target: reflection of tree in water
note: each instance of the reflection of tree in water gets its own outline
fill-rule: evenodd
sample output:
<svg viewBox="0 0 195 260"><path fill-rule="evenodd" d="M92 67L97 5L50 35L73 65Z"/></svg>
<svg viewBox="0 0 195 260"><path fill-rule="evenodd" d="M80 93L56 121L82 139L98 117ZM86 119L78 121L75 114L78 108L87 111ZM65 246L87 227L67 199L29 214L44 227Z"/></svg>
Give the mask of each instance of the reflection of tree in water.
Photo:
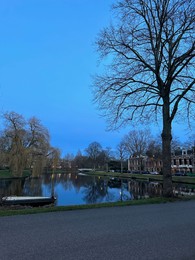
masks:
<svg viewBox="0 0 195 260"><path fill-rule="evenodd" d="M40 196L44 195L42 193L42 178L30 178L26 180L25 183L23 190L23 195L34 196Z"/></svg>
<svg viewBox="0 0 195 260"><path fill-rule="evenodd" d="M83 203L97 203L119 201L124 201L132 199L136 199L155 196L160 196L162 189L161 184L156 182L139 181L133 180L122 180L120 179L116 180L112 180L108 177L86 176L82 176L75 173L70 173L66 172L61 174L47 174L42 176L42 178L34 178L23 180L7 180L9 181L0 180L0 196L18 195L41 196L48 196L52 195L52 187L54 187L54 194L56 197L61 196L60 192L62 189L69 192L70 191L77 192L79 198L83 200Z"/></svg>
<svg viewBox="0 0 195 260"><path fill-rule="evenodd" d="M84 185L83 195L84 194L83 200L87 203L91 204L92 203L102 202L104 198L107 194L107 186L104 180L102 179L98 179L94 177L93 177L92 181Z"/></svg>
<svg viewBox="0 0 195 260"><path fill-rule="evenodd" d="M52 174L43 174L42 177L42 186L43 194L48 196L51 195L52 195L52 189L54 185L53 186Z"/></svg>
<svg viewBox="0 0 195 260"><path fill-rule="evenodd" d="M127 181L121 180L122 179L113 180L105 179L107 178L99 179L94 177L92 181L85 185L85 189L83 192L85 195L83 199L87 203L107 202L118 201L124 201L132 199L132 196L128 189Z"/></svg>
<svg viewBox="0 0 195 260"><path fill-rule="evenodd" d="M107 187L107 192L105 196L105 202L112 202L116 200L116 197L114 193L110 192L108 188Z"/></svg>
<svg viewBox="0 0 195 260"><path fill-rule="evenodd" d="M22 194L23 186L24 188L25 179L11 179L9 180L1 180L0 187L0 195L1 197L5 196L9 196L13 195L18 196Z"/></svg>
<svg viewBox="0 0 195 260"><path fill-rule="evenodd" d="M89 184L94 181L93 180L92 178L95 178L87 175L80 175L76 174L74 179L73 180L74 186L77 192L79 192L82 187L88 187L86 186L91 185Z"/></svg>
<svg viewBox="0 0 195 260"><path fill-rule="evenodd" d="M72 190L73 186L72 180L72 176L70 172L69 174L64 175L64 177L62 181L61 182L62 187L63 185L64 190L70 190L68 191Z"/></svg>
<svg viewBox="0 0 195 260"><path fill-rule="evenodd" d="M63 173L45 174L43 177L43 182L44 188L46 188L49 194L52 194L52 192L57 196L55 193L55 190L62 186L63 190L66 191L70 191L74 188L76 188L75 185L75 180L77 179L77 175L76 173L64 172Z"/></svg>
<svg viewBox="0 0 195 260"><path fill-rule="evenodd" d="M126 182L121 181L120 197L120 201L125 201L130 200L134 198L130 191L129 191L128 187L128 183Z"/></svg>
<svg viewBox="0 0 195 260"><path fill-rule="evenodd" d="M118 178L112 178L108 181L108 185L109 189L113 191L114 188L115 190L115 194L112 192L110 192L110 200L108 201L126 201L132 199L132 196L129 190L128 189L128 185L127 180L122 179Z"/></svg>
<svg viewBox="0 0 195 260"><path fill-rule="evenodd" d="M87 189L93 186L93 184L92 186L93 181L91 176L81 176L79 175L75 172L63 172L65 173L55 174L46 174L43 179L43 184L51 193L52 186L53 184L54 189L54 193L57 197L57 194L55 194L55 189L57 189L62 186L64 191L70 191L74 189L77 193L79 193L81 188L85 186L84 190L87 186ZM103 188L99 187L96 188L101 190ZM95 192L93 189L92 194L96 193Z"/></svg>

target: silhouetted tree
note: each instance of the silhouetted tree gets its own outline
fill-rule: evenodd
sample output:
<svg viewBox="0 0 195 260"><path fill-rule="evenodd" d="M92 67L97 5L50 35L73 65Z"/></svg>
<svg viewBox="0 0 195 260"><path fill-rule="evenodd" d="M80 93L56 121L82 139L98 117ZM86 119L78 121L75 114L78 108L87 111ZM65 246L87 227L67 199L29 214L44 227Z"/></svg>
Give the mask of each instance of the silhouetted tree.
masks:
<svg viewBox="0 0 195 260"><path fill-rule="evenodd" d="M195 54L195 2L191 0L120 0L113 7L115 14L116 22L101 31L96 42L101 58L106 58L107 67L106 72L101 75L95 77L94 86L94 97L99 107L108 120L109 125L111 129L128 124L133 120L137 122L143 122L146 120L162 119L162 142L163 164L163 196L168 197L173 196L172 186L171 163L171 152L172 124L177 115L182 116L182 120L189 117L191 111L194 117L195 92L194 83L195 83L194 72L195 64L194 60Z"/></svg>
<svg viewBox="0 0 195 260"><path fill-rule="evenodd" d="M123 141L124 144L127 152L132 156L137 156L139 157L145 154L146 151L149 143L151 139L151 136L149 130L133 130L124 136Z"/></svg>
<svg viewBox="0 0 195 260"><path fill-rule="evenodd" d="M79 150L76 155L74 159L74 161L76 168L88 168L88 162L87 158L88 160L87 156L84 156L81 152L80 150Z"/></svg>
<svg viewBox="0 0 195 260"><path fill-rule="evenodd" d="M148 144L147 150L146 151L146 155L151 158L160 159L162 159L162 147L161 143L158 142L158 139L155 139L151 140Z"/></svg>
<svg viewBox="0 0 195 260"><path fill-rule="evenodd" d="M126 144L124 140L123 140L117 145L116 149L117 147L117 158L118 156L120 160L121 170L121 174L123 171L123 164L125 159L127 159L128 155L127 149L126 148Z"/></svg>
<svg viewBox="0 0 195 260"><path fill-rule="evenodd" d="M102 151L102 146L97 142L91 142L93 143L89 144L89 146L85 149L86 153L91 160L92 161L94 170L95 170L98 163L98 159L101 157L99 157Z"/></svg>

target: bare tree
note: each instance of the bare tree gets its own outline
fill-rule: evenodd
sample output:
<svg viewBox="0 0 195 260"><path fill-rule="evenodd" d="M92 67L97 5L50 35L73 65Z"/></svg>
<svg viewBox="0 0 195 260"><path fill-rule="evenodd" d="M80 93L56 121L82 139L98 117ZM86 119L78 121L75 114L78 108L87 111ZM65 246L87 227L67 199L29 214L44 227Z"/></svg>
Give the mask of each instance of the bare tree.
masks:
<svg viewBox="0 0 195 260"><path fill-rule="evenodd" d="M106 170L108 173L108 164L110 160L110 159L112 156L112 151L110 147L106 147L106 149L102 149L102 150L98 156L98 162L101 168Z"/></svg>
<svg viewBox="0 0 195 260"><path fill-rule="evenodd" d="M178 149L178 147L182 147L183 145L183 144L179 138L180 137L178 137L174 135L172 137L171 145L172 153L173 151Z"/></svg>
<svg viewBox="0 0 195 260"><path fill-rule="evenodd" d="M82 154L80 150L79 149L74 159L74 162L77 168L85 168L87 164L87 157L83 155Z"/></svg>
<svg viewBox="0 0 195 260"><path fill-rule="evenodd" d="M147 149L146 154L149 158L162 159L162 148L161 150L162 146L161 143L159 143L157 139L152 139L148 144L148 145Z"/></svg>
<svg viewBox="0 0 195 260"><path fill-rule="evenodd" d="M125 141L122 140L117 146L116 148L117 150L117 154L120 159L121 170L121 174L123 171L123 163L126 158L127 160L128 155L127 148L126 150L126 145Z"/></svg>
<svg viewBox="0 0 195 260"><path fill-rule="evenodd" d="M62 168L65 168L70 170L71 168L75 167L74 161L75 163L75 158L73 154L69 153L67 153L63 158L61 161L61 164Z"/></svg>
<svg viewBox="0 0 195 260"><path fill-rule="evenodd" d="M128 133L128 134L124 136L123 141L125 145L127 152L132 156L139 156L144 155L146 151L151 138L150 132L147 130L133 130Z"/></svg>
<svg viewBox="0 0 195 260"><path fill-rule="evenodd" d="M194 84L195 82L194 74L195 64L194 60L195 52L195 5L194 1L190 0L120 0L113 6L116 16L116 23L101 31L96 42L101 58L107 58L106 63L107 67L106 72L101 75L95 77L94 84L94 98L104 115L108 119L109 127L114 128L119 127L129 123L131 121L143 122L147 119L151 120L162 120L162 136L163 170L163 196L168 197L173 196L172 187L171 164L171 152L172 124L177 115L182 116L182 120L185 118L190 118L190 112L194 118L195 90Z"/></svg>
<svg viewBox="0 0 195 260"><path fill-rule="evenodd" d="M28 138L28 142L26 145L27 147L31 147L33 146L42 150L42 153L44 150L46 154L47 152L50 138L48 130L41 124L40 120L35 117L33 117L28 120L28 134L29 132Z"/></svg>
<svg viewBox="0 0 195 260"><path fill-rule="evenodd" d="M151 136L149 130L132 130L124 137L123 141L125 145L126 150L129 154L131 156L137 157L139 158L140 170L144 170L144 161L143 159L148 147L148 145L151 139Z"/></svg>
<svg viewBox="0 0 195 260"><path fill-rule="evenodd" d="M187 141L186 140L186 144L188 147L192 147L195 146L195 133L194 133L190 136L189 137Z"/></svg>
<svg viewBox="0 0 195 260"><path fill-rule="evenodd" d="M95 170L98 162L98 158L102 151L102 146L97 142L92 142L85 150L88 156L91 160L92 161L94 170Z"/></svg>

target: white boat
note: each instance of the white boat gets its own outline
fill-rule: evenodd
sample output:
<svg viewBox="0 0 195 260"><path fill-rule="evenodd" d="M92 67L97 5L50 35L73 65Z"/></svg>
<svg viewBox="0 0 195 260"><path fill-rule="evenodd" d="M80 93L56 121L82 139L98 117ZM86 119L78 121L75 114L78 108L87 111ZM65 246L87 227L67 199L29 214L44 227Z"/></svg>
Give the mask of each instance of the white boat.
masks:
<svg viewBox="0 0 195 260"><path fill-rule="evenodd" d="M1 200L2 204L5 205L26 205L37 206L41 206L54 203L56 199L56 198L52 196L52 197L33 196L32 196L10 196L6 197L3 197Z"/></svg>

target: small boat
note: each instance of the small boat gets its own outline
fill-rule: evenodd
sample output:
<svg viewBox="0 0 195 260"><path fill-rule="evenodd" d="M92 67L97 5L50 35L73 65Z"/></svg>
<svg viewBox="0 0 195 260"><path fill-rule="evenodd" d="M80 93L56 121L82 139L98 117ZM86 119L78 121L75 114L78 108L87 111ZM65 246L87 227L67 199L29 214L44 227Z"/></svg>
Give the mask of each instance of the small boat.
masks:
<svg viewBox="0 0 195 260"><path fill-rule="evenodd" d="M54 203L56 199L54 196L50 197L34 196L9 196L7 197L3 197L1 200L2 204L5 205L20 205L37 206L42 206Z"/></svg>

